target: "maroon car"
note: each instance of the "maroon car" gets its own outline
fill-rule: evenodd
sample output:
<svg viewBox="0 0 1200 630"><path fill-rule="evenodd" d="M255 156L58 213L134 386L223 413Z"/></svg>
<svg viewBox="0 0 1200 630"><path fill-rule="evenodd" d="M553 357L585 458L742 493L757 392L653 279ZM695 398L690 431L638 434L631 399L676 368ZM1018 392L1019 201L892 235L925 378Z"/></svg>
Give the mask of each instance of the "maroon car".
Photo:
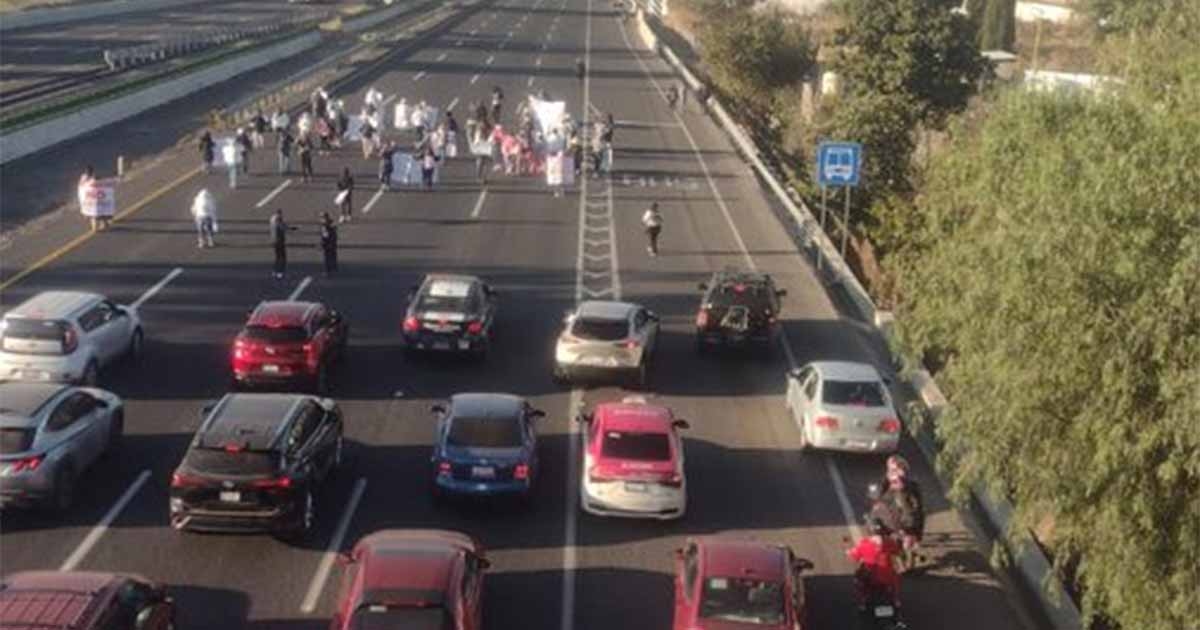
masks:
<svg viewBox="0 0 1200 630"><path fill-rule="evenodd" d="M338 312L321 303L297 301L266 301L259 304L251 313L243 329L234 342L231 365L234 386L275 386L300 385L319 395L327 395L333 366L344 354L349 333L348 325Z"/></svg>
<svg viewBox="0 0 1200 630"><path fill-rule="evenodd" d="M362 538L350 552L341 556L343 572L336 611L330 625L331 630L382 630L386 628L403 628L415 630L480 630L482 626L482 598L484 574L489 564L479 543L466 534L443 530L397 530L379 531Z"/></svg>
<svg viewBox="0 0 1200 630"><path fill-rule="evenodd" d="M113 628L144 630L170 630L174 628L174 604L162 586L133 575L93 572L66 572L38 571L17 573L4 578L0 585L0 628L7 630L106 630Z"/></svg>
<svg viewBox="0 0 1200 630"><path fill-rule="evenodd" d="M729 630L753 627L762 630L807 630L805 589L802 572L814 567L810 561L796 557L788 547L721 537L705 537L688 540L683 548L676 550L675 607L673 629L678 630Z"/></svg>

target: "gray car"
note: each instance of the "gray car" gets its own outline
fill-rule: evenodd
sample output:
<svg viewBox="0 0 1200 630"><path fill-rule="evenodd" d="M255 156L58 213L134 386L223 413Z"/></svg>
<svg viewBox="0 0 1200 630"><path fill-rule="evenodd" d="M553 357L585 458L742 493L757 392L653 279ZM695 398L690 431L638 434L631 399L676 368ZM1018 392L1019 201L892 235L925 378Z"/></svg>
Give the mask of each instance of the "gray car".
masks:
<svg viewBox="0 0 1200 630"><path fill-rule="evenodd" d="M100 389L58 384L24 383L0 383L0 507L22 507L43 506L63 511L72 505L79 476L102 456L116 450L123 434L124 404L115 394Z"/></svg>
<svg viewBox="0 0 1200 630"><path fill-rule="evenodd" d="M659 316L641 305L615 301L586 301L581 303L575 311L568 313L564 321L564 328L557 341L555 351L554 377L559 382L569 382L579 377L612 374L624 376L639 386L645 386L648 378L648 368L655 350L659 328Z"/></svg>

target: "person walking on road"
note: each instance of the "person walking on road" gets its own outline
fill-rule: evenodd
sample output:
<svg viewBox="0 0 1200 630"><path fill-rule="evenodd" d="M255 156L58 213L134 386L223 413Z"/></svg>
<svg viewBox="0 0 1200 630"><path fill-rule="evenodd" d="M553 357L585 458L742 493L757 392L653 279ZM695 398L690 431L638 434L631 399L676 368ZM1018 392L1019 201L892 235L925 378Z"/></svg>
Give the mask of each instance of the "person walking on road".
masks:
<svg viewBox="0 0 1200 630"><path fill-rule="evenodd" d="M396 151L396 146L393 141L389 141L380 149L380 159L378 171L378 175L380 184L380 190L389 190L394 170L393 158Z"/></svg>
<svg viewBox="0 0 1200 630"><path fill-rule="evenodd" d="M202 189L196 196L191 207L191 211L197 231L197 248L214 247L214 240L213 235L219 230L215 197L206 189Z"/></svg>
<svg viewBox="0 0 1200 630"><path fill-rule="evenodd" d="M298 229L287 224L284 218L282 209L276 209L270 219L269 225L274 253L274 260L273 277L280 280L285 276L287 264L287 246L286 241L288 232Z"/></svg>
<svg viewBox="0 0 1200 630"><path fill-rule="evenodd" d="M282 138L282 133L290 129L290 116L281 108L277 108L271 119L271 125L272 129L276 134L276 140L277 144Z"/></svg>
<svg viewBox="0 0 1200 630"><path fill-rule="evenodd" d="M256 114L252 120L252 126L251 139L255 148L263 148L265 145L265 136L269 127L269 122L260 108L256 110Z"/></svg>
<svg viewBox="0 0 1200 630"><path fill-rule="evenodd" d="M650 207L647 209L642 218L642 222L648 238L648 245L647 250L653 258L658 256L658 240L662 229L663 221L657 202L652 202Z"/></svg>
<svg viewBox="0 0 1200 630"><path fill-rule="evenodd" d="M279 173L284 176L290 172L291 156L294 140L289 131L285 129L279 132L278 144L279 166Z"/></svg>
<svg viewBox="0 0 1200 630"><path fill-rule="evenodd" d="M437 167L437 157L432 146L426 144L421 155L421 163L423 184L426 191L432 191L434 183L435 172Z"/></svg>
<svg viewBox="0 0 1200 630"><path fill-rule="evenodd" d="M582 82L585 77L586 73L586 67L584 61L580 58L576 57L575 63L577 79Z"/></svg>
<svg viewBox="0 0 1200 630"><path fill-rule="evenodd" d="M199 141L199 149L205 174L211 173L215 157L215 143L210 132L206 130L202 135Z"/></svg>
<svg viewBox="0 0 1200 630"><path fill-rule="evenodd" d="M302 136L297 143L302 170L302 182L309 183L314 177L312 154L312 143L308 136Z"/></svg>
<svg viewBox="0 0 1200 630"><path fill-rule="evenodd" d="M343 171L336 183L337 190L339 191L337 195L337 201L340 208L340 212L339 223L352 220L352 199L354 183L354 179L350 171L349 167L344 167Z"/></svg>
<svg viewBox="0 0 1200 630"><path fill-rule="evenodd" d="M338 270L338 236L337 227L328 212L323 212L321 217L320 238L320 245L323 254L324 268L324 272L327 277Z"/></svg>
<svg viewBox="0 0 1200 630"><path fill-rule="evenodd" d="M239 128L235 138L235 142L240 153L240 165L242 173L248 174L249 170L249 157L253 148L251 140L245 127Z"/></svg>

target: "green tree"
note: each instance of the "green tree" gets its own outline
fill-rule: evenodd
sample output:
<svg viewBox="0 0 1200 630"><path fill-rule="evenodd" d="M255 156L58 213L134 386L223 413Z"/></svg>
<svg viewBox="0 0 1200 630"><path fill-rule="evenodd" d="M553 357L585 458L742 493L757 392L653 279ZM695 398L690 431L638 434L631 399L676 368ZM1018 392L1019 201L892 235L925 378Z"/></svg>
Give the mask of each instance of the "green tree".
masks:
<svg viewBox="0 0 1200 630"><path fill-rule="evenodd" d="M980 50L997 50L1014 51L1016 29L1016 0L987 0L985 10L979 23L978 41Z"/></svg>
<svg viewBox="0 0 1200 630"><path fill-rule="evenodd" d="M806 33L796 17L780 10L758 11L736 5L731 8L717 8L706 20L699 36L705 62L719 90L734 101L735 105L762 123L772 110L777 92L782 88L798 83L810 72L813 61L813 52Z"/></svg>
<svg viewBox="0 0 1200 630"><path fill-rule="evenodd" d="M1193 625L1200 605L1200 451L1200 294L1200 142L1200 98L1195 90L1180 95L1177 107L1162 107L1140 90L1114 88L1106 98L1007 92L989 105L986 116L956 129L953 145L934 160L919 199L921 216L907 247L888 261L898 269L901 295L899 329L904 346L917 357L931 349L944 349L945 366L937 376L954 406L937 425L958 491L981 482L1012 498L1017 524L1008 534L1017 539L1047 517L1053 518L1052 548L1059 571L1076 561L1086 614L1110 618L1120 627L1141 630L1175 630ZM1195 44L1176 42L1175 52L1184 68L1193 68L1200 55Z"/></svg>

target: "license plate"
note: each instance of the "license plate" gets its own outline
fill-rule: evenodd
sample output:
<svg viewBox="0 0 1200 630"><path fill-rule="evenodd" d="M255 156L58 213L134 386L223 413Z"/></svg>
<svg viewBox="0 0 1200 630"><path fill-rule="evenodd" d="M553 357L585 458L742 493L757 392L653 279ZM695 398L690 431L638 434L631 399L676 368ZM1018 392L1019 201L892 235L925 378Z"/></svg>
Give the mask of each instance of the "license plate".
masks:
<svg viewBox="0 0 1200 630"><path fill-rule="evenodd" d="M46 372L39 370L21 370L19 373L21 378L27 380L46 380L48 375Z"/></svg>
<svg viewBox="0 0 1200 630"><path fill-rule="evenodd" d="M263 372L275 373L279 372L280 369L278 365L270 364L265 364L261 366Z"/></svg>
<svg viewBox="0 0 1200 630"><path fill-rule="evenodd" d="M450 350L450 345L449 341L435 341L433 344L433 348L436 350Z"/></svg>
<svg viewBox="0 0 1200 630"><path fill-rule="evenodd" d="M604 358L599 356L584 356L580 358L580 363L587 365L593 365L598 366L604 364Z"/></svg>
<svg viewBox="0 0 1200 630"><path fill-rule="evenodd" d="M852 448L862 450L867 450L871 448L871 444L868 442L851 440L846 443Z"/></svg>
<svg viewBox="0 0 1200 630"><path fill-rule="evenodd" d="M874 613L877 618L890 618L894 616L895 612L893 606L876 606L874 609Z"/></svg>
<svg viewBox="0 0 1200 630"><path fill-rule="evenodd" d="M495 471L494 467L486 466L473 466L471 469L471 473L473 477L484 478L495 478Z"/></svg>
<svg viewBox="0 0 1200 630"><path fill-rule="evenodd" d="M236 503L241 501L241 493L237 491L220 491L219 496L221 502Z"/></svg>
<svg viewBox="0 0 1200 630"><path fill-rule="evenodd" d="M470 346L470 341L463 339L458 341L458 346L459 350L469 350Z"/></svg>
<svg viewBox="0 0 1200 630"><path fill-rule="evenodd" d="M626 482L624 485L626 491L634 493L643 493L647 492L647 486L645 483L637 482Z"/></svg>

